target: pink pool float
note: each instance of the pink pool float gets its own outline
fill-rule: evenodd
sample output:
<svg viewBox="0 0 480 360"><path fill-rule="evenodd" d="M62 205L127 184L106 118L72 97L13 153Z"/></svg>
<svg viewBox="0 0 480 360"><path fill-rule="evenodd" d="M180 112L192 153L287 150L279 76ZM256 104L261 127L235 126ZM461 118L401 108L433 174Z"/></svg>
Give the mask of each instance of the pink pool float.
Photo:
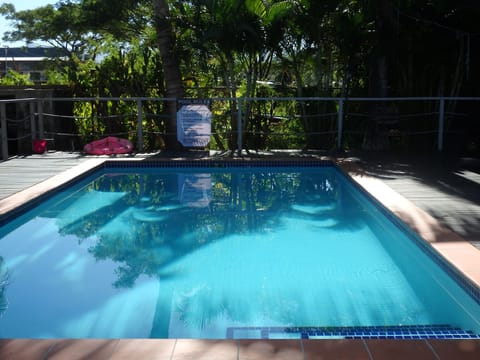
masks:
<svg viewBox="0 0 480 360"><path fill-rule="evenodd" d="M91 155L106 155L127 154L133 152L133 144L129 140L121 138L109 136L103 139L93 141L89 143L84 146L84 153Z"/></svg>

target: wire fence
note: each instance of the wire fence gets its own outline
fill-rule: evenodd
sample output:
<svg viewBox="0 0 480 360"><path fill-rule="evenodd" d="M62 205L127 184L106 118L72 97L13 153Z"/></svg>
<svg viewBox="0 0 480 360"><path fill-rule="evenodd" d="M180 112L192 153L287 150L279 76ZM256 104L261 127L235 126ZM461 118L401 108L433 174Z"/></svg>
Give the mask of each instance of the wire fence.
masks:
<svg viewBox="0 0 480 360"><path fill-rule="evenodd" d="M273 98L225 98L195 99L196 102L208 104L211 123L207 148L220 150L311 149L357 149L380 150L402 148L444 151L458 147L478 149L480 145L480 130L477 118L480 97L422 97L376 98L277 97ZM177 118L170 115L171 104L178 107L181 102L171 98L86 98L35 98L0 100L0 141L1 157L4 161L12 155L31 153L33 140L42 139L47 141L49 150L81 151L84 145L90 141L109 136L125 137L134 143L136 152L152 151L165 148L168 139L179 135L175 125Z"/></svg>

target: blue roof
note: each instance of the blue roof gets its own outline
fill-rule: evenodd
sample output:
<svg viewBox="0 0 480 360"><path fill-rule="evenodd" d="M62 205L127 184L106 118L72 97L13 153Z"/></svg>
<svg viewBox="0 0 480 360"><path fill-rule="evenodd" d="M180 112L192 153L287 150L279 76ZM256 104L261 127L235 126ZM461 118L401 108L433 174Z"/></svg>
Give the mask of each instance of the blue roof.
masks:
<svg viewBox="0 0 480 360"><path fill-rule="evenodd" d="M0 47L0 58L6 54L9 58L13 58L18 57L26 58L30 57L35 58L41 57L46 58L53 58L65 56L66 54L64 50L59 48L49 47L31 47L33 48L25 47Z"/></svg>

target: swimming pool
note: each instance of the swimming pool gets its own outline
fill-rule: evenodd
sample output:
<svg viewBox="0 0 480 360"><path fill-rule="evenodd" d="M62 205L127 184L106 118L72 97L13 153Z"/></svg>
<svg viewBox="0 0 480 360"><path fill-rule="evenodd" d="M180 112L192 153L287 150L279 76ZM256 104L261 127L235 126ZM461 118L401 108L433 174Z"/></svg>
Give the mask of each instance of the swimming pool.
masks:
<svg viewBox="0 0 480 360"><path fill-rule="evenodd" d="M26 208L13 219L3 222L0 232L0 337L61 338L313 338L320 337L471 338L480 333L480 307L477 293L468 293L468 283L420 244L423 242L354 185L335 167L322 162L288 163L240 163L234 162L173 163L164 162L111 163L47 198L34 208Z"/></svg>

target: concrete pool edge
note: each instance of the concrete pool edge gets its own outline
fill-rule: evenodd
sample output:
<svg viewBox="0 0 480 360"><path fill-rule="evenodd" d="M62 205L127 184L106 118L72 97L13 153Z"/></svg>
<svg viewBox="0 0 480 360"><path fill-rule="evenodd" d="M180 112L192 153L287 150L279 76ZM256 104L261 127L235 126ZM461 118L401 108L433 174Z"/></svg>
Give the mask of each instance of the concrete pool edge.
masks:
<svg viewBox="0 0 480 360"><path fill-rule="evenodd" d="M399 359L456 359L469 360L477 359L480 352L480 340L337 340L225 340L163 339L55 339L44 340L23 339L13 339L9 340L0 340L0 358L13 360L20 359L108 359L113 360L137 358L142 359L174 360L201 359L242 360L279 359L297 360L330 359L386 360Z"/></svg>

